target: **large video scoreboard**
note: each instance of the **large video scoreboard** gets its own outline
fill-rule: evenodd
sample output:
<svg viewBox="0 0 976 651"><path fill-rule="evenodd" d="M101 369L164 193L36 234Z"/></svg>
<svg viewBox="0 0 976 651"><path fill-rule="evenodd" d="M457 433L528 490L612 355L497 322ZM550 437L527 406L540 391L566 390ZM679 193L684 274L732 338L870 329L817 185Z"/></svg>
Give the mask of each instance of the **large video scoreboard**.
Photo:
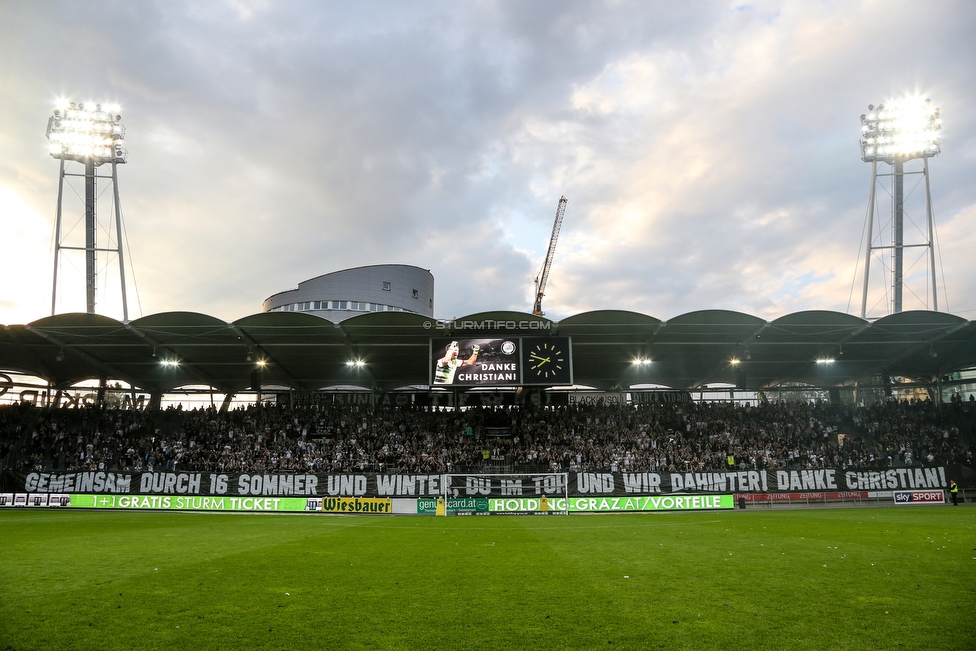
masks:
<svg viewBox="0 0 976 651"><path fill-rule="evenodd" d="M430 343L430 384L434 386L503 386L536 385L556 386L573 384L571 338L557 337L493 337L471 338L431 338Z"/></svg>

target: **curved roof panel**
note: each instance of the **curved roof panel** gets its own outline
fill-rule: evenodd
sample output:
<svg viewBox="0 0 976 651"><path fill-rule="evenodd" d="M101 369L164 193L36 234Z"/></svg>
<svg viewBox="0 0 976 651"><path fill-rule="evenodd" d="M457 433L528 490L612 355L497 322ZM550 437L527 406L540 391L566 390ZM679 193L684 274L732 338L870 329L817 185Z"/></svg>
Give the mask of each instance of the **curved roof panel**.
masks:
<svg viewBox="0 0 976 651"><path fill-rule="evenodd" d="M656 326L661 323L660 319L637 312L622 310L595 310L567 317L559 322L560 329L571 327L593 327L600 328L615 325L633 325Z"/></svg>
<svg viewBox="0 0 976 651"><path fill-rule="evenodd" d="M482 312L454 318L449 320L441 319L436 321L449 324L456 324L472 322L476 324L488 322L504 322L539 321L553 323L551 319L529 313L514 311L497 311L493 312Z"/></svg>
<svg viewBox="0 0 976 651"><path fill-rule="evenodd" d="M515 311L483 312L449 320L437 320L405 312L368 313L337 323L305 313L275 312L255 314L230 323L200 313L174 312L151 315L125 324L99 315L65 314L0 329L0 370L13 370L40 377L61 388L85 378L119 379L148 391L163 392L185 385L207 385L232 394L254 384L287 386L310 392L326 386L360 386L383 390L428 383L431 337L524 336L570 336L572 340L575 383L609 389L649 383L686 389L716 382L757 389L791 381L818 386L836 386L883 374L931 380L950 372L976 365L976 324L954 315L921 311L903 313L870 322L843 313L805 310L770 321L734 311L704 309L664 321L632 311L602 310L573 315L559 322Z"/></svg>

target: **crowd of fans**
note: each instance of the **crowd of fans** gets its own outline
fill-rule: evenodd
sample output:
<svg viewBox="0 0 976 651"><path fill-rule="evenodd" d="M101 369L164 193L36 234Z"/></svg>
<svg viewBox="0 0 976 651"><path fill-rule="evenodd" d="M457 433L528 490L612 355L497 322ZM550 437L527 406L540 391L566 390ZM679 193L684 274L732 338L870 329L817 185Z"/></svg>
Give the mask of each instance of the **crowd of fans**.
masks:
<svg viewBox="0 0 976 651"><path fill-rule="evenodd" d="M972 438L976 406L956 402L938 409L929 402L891 402L865 407L798 402L751 405L693 402L630 407L476 408L459 411L409 407L379 408L334 404L305 407L255 406L222 412L214 409L143 411L96 408L51 410L23 405L0 407L0 458L15 470L78 470L266 472L338 472L430 473L478 470L676 472L755 468L890 467L973 463Z"/></svg>

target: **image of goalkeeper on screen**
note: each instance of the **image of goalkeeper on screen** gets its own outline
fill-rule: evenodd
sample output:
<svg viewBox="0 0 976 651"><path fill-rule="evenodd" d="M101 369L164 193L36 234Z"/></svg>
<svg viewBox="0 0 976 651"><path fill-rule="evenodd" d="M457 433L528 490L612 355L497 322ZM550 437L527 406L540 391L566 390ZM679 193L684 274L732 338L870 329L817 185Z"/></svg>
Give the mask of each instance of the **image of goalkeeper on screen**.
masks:
<svg viewBox="0 0 976 651"><path fill-rule="evenodd" d="M473 365L476 361L481 348L478 344L473 345L471 349L472 353L468 358L463 360L458 358L459 350L459 345L457 341L452 341L446 348L444 356L437 361L434 376L434 385L453 384L457 368L464 366L468 366Z"/></svg>

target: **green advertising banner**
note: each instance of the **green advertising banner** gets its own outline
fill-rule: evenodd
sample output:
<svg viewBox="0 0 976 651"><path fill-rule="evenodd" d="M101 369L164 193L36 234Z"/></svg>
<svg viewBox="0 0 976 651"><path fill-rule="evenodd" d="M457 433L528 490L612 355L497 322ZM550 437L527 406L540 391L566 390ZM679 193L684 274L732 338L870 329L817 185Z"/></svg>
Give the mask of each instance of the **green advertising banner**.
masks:
<svg viewBox="0 0 976 651"><path fill-rule="evenodd" d="M447 513L456 515L477 514L554 513L672 511L734 509L734 495L659 495L655 496L605 497L503 498L469 497L447 498ZM114 495L76 494L25 495L21 504L9 499L11 505L54 507L135 510L219 511L283 512L330 511L331 507L324 508L324 500L338 501L338 498L194 496ZM421 498L416 500L416 514L436 515L438 498ZM349 498L350 502L381 502L386 505L390 499L376 500ZM381 512L391 512L388 507ZM355 508L345 512L357 512Z"/></svg>
<svg viewBox="0 0 976 651"><path fill-rule="evenodd" d="M649 511L702 510L725 509L734 509L734 495L701 495L679 496L674 495L654 496L612 497L590 498L569 498L569 511L575 512Z"/></svg>
<svg viewBox="0 0 976 651"><path fill-rule="evenodd" d="M479 514L485 514L489 513L489 499L481 497L467 497L463 498L448 498L446 501L447 513L450 515ZM417 513L423 515L436 515L438 498L422 498L417 500Z"/></svg>
<svg viewBox="0 0 976 651"><path fill-rule="evenodd" d="M467 497L463 498L448 498L446 503L448 514L484 514L489 512L489 499L482 497Z"/></svg>
<svg viewBox="0 0 976 651"><path fill-rule="evenodd" d="M212 511L292 512L320 509L321 499L294 498L230 497L182 496L110 495L71 494L68 502L65 506L75 508L87 508L155 510Z"/></svg>
<svg viewBox="0 0 976 651"><path fill-rule="evenodd" d="M734 509L734 495L709 495L679 496L667 495L665 496L635 496L629 497L569 498L568 503L568 512L672 511ZM534 513L566 511L567 500L563 498L553 498L548 500L548 509L540 509L540 500L536 498L498 498L489 500L489 510L493 513Z"/></svg>
<svg viewBox="0 0 976 651"><path fill-rule="evenodd" d="M438 498L421 498L416 500L417 506L417 514L422 515L436 515Z"/></svg>
<svg viewBox="0 0 976 651"><path fill-rule="evenodd" d="M544 503L540 498L489 498L489 512L501 514L528 513L536 513L540 514L557 513L566 513L566 498L547 498Z"/></svg>

